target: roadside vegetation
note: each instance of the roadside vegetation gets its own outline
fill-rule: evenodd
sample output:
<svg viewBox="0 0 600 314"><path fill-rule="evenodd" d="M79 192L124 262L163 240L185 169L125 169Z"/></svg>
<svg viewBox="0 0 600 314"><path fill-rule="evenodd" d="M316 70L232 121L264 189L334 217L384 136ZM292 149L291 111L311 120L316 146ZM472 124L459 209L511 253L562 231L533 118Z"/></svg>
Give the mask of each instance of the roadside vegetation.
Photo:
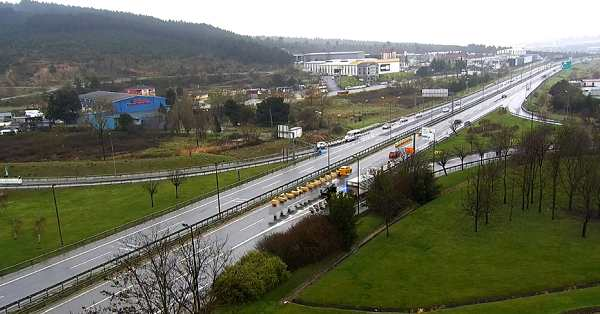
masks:
<svg viewBox="0 0 600 314"><path fill-rule="evenodd" d="M316 305L360 307L402 311L427 309L523 296L555 289L568 289L573 286L597 282L600 277L595 261L600 258L598 244L600 233L597 223L600 212L597 189L600 176L598 143L590 136L597 132L592 126L568 125L553 131L543 125L522 133L518 153L504 162L482 164L470 170L439 179L442 189L441 196L428 203L389 228L389 235L381 234L301 293L298 301ZM576 292L544 296L500 303L495 312L518 312L519 307L545 303L549 310L564 307L561 301L576 300L573 305L593 305L591 292L598 296L596 288ZM494 308L496 303L472 307L474 311ZM400 202L404 195L395 193L394 197ZM398 186L402 181L395 180L390 186ZM550 142L557 151L549 152ZM573 299L567 294L577 294Z"/></svg>
<svg viewBox="0 0 600 314"><path fill-rule="evenodd" d="M67 188L56 188L56 196L64 244L68 245L163 211L185 200L199 198L216 189L215 175L205 175L179 181L177 198L172 180L160 181L156 188L145 183L125 184L89 187ZM0 269L10 266L60 248L60 241L53 198L52 189L41 189L39 190L4 190L0 203L0 245L3 249L3 257L0 261ZM240 170L240 180L259 175L282 164L269 165ZM222 189L238 181L237 171L219 173L219 183ZM150 187L155 191L150 195Z"/></svg>

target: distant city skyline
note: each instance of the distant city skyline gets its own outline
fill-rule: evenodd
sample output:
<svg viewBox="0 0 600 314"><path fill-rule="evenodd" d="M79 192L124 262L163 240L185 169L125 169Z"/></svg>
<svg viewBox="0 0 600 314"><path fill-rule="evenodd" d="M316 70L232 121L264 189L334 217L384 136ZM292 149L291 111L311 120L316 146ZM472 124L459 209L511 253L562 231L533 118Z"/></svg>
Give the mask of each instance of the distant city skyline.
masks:
<svg viewBox="0 0 600 314"><path fill-rule="evenodd" d="M153 16L158 18L208 24L244 35L343 39L464 45L473 43L490 45L519 46L543 42L547 43L567 38L598 37L600 32L596 22L596 15L600 8L600 2L574 0L567 3L553 0L543 2L508 0L492 3L469 0L431 0L426 3L418 2L391 1L369 2L354 0L317 1L309 0L298 2L269 0L255 1L226 0L193 2L181 0L162 1L154 0L104 0L91 2L87 0L56 0L47 2L120 11ZM16 4L18 0L7 1Z"/></svg>

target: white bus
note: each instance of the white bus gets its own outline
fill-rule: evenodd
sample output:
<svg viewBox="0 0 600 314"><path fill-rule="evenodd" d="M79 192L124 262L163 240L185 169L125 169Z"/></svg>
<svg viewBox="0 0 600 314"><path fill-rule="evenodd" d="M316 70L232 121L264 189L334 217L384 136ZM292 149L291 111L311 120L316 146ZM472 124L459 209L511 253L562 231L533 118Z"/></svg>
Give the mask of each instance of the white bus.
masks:
<svg viewBox="0 0 600 314"><path fill-rule="evenodd" d="M348 131L344 139L346 142L350 142L355 140L361 135L362 131L360 130L350 130L352 131Z"/></svg>

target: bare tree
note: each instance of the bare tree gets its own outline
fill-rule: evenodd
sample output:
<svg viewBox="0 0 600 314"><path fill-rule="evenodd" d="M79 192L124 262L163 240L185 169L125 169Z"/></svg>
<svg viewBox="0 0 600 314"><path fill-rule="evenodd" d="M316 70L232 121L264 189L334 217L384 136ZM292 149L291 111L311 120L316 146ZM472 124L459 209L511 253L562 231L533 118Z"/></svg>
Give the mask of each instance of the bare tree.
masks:
<svg viewBox="0 0 600 314"><path fill-rule="evenodd" d="M463 145L461 145L454 148L454 152L461 161L461 170L464 170L464 159L467 157L468 153L464 148Z"/></svg>
<svg viewBox="0 0 600 314"><path fill-rule="evenodd" d="M381 172L381 171L372 178L367 197L367 202L370 208L372 208L374 212L380 214L384 218L386 226L386 237L389 237L389 227L394 217L410 202L407 197L402 191L405 181L398 173L386 172Z"/></svg>
<svg viewBox="0 0 600 314"><path fill-rule="evenodd" d="M183 175L180 170L176 170L172 172L169 178L169 180L174 187L175 188L175 192L176 200L178 197L178 192L179 188L184 182L186 178Z"/></svg>
<svg viewBox="0 0 600 314"><path fill-rule="evenodd" d="M142 185L143 189L147 192L150 198L151 202L151 206L153 209L154 205L154 196L157 192L158 193L159 182L157 181L148 181Z"/></svg>
<svg viewBox="0 0 600 314"><path fill-rule="evenodd" d="M568 196L568 210L571 211L574 207L574 197L576 193L580 178L584 175L582 166L582 162L591 144L588 132L579 126L568 125L563 127L559 136L560 154L562 154L562 162L561 181L565 188Z"/></svg>
<svg viewBox="0 0 600 314"><path fill-rule="evenodd" d="M3 191L0 191L0 216L5 208L6 209L8 202L8 193Z"/></svg>
<svg viewBox="0 0 600 314"><path fill-rule="evenodd" d="M600 184L600 179L598 176L598 167L600 166L598 160L593 157L587 156L581 161L582 175L577 186L577 189L583 201L584 205L582 212L584 219L583 219L581 235L584 239L586 236L588 223L590 222L592 215L592 205L591 203L598 185Z"/></svg>
<svg viewBox="0 0 600 314"><path fill-rule="evenodd" d="M466 190L463 196L462 205L463 209L467 212L467 214L473 218L474 230L477 233L479 229L479 220L481 216L480 197L481 171L481 166L478 167L476 172L469 172L467 179L467 185Z"/></svg>
<svg viewBox="0 0 600 314"><path fill-rule="evenodd" d="M194 132L196 143L196 147L199 147L200 141L205 138L207 127L208 129L209 119L208 112L201 110L195 110L193 114L193 122Z"/></svg>
<svg viewBox="0 0 600 314"><path fill-rule="evenodd" d="M46 218L44 217L38 217L34 222L34 223L33 229L39 245L41 242L41 236L45 228L46 224Z"/></svg>
<svg viewBox="0 0 600 314"><path fill-rule="evenodd" d="M497 155L503 159L503 203L506 204L507 202L507 178L508 158L513 142L514 130L511 128L503 127L500 132L496 136L492 137L492 144Z"/></svg>
<svg viewBox="0 0 600 314"><path fill-rule="evenodd" d="M213 311L217 303L217 298L212 288L217 277L229 264L231 260L231 252L226 245L226 241L193 238L188 242L172 243L156 233L149 235L139 235L132 243L141 249L142 260L128 259L120 261L120 268L124 270L111 280L111 289L102 292L110 298L110 307L106 310L117 313L161 313L165 314L178 313L209 313Z"/></svg>
<svg viewBox="0 0 600 314"><path fill-rule="evenodd" d="M451 121L450 123L449 121L449 125L450 129L455 135L458 134L458 131L460 124L454 122L456 121Z"/></svg>
<svg viewBox="0 0 600 314"><path fill-rule="evenodd" d="M107 101L98 100L91 108L94 121L93 126L97 134L98 138L98 142L101 149L102 159L106 161L106 145L105 140L108 127L108 122L107 118L112 112L112 103Z"/></svg>
<svg viewBox="0 0 600 314"><path fill-rule="evenodd" d="M446 166L450 158L450 154L446 151L442 151L438 154L436 154L437 163L441 166L444 172L445 176L448 176Z"/></svg>

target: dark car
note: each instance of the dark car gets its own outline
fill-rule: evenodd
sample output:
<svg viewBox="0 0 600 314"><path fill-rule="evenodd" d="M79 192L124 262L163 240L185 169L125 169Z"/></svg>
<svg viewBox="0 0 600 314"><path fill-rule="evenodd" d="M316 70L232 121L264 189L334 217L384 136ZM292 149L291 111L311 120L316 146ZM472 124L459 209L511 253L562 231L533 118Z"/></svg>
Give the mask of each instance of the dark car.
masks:
<svg viewBox="0 0 600 314"><path fill-rule="evenodd" d="M471 126L471 122L469 121L465 121L464 124L465 127L470 127Z"/></svg>

